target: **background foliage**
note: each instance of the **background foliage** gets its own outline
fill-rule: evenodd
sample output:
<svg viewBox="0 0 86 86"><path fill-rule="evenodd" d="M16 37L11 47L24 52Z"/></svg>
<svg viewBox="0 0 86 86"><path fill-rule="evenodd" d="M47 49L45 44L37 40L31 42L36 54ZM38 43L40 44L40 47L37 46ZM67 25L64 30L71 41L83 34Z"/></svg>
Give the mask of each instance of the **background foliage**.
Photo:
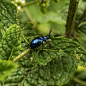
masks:
<svg viewBox="0 0 86 86"><path fill-rule="evenodd" d="M58 85L67 86L83 85L85 86L86 84L86 49L86 1L84 0L78 0L78 7L74 10L77 10L75 14L73 15L76 15L74 23L74 31L70 38L69 36L71 34L68 30L70 31L71 27L67 29L67 24L69 23L67 19L68 17L67 18L68 14L70 16L69 21L74 18L71 18L72 13L68 13L70 4L69 5L70 1L74 4L73 2L74 0L24 0L0 0L1 5L0 6L0 57L0 86L52 86ZM30 49L30 43L35 37L40 36L48 35L51 27L52 27L51 38L50 42L51 48L51 50L45 42L44 45L43 54L41 53L42 47L42 46L32 52L32 49ZM70 12L72 11L73 10L72 8ZM79 20L83 19L82 20L82 21ZM79 24L77 23L80 22Z"/></svg>

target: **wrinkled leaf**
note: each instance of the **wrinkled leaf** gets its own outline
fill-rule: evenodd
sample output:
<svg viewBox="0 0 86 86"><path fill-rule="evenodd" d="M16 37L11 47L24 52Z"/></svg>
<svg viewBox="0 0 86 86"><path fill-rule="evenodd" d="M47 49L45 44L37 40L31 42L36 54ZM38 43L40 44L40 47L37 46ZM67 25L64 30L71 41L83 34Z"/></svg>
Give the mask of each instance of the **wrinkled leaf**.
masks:
<svg viewBox="0 0 86 86"><path fill-rule="evenodd" d="M1 14L0 12L1 20L1 28L2 36L8 28L13 24L18 24L22 29L23 27L22 22L18 19L16 17L17 10L15 9L17 9L15 5L11 3L8 2L10 1L5 0L1 0L0 4L1 3L0 7L1 6L0 8L1 12L0 10Z"/></svg>
<svg viewBox="0 0 86 86"><path fill-rule="evenodd" d="M50 42L49 42L51 46L51 50L50 47L46 44L44 44L43 55L41 52L42 48L37 49L36 51L33 51L33 58L30 52L22 58L17 62L20 66L20 67L13 72L10 76L6 77L6 78L3 82L4 86L38 86L56 85L59 85L66 84L72 76L73 76L76 69L80 61L78 61L79 59L83 63L85 63L81 65L85 65L86 60L85 57L86 57L85 50L81 47L79 43L75 42L70 39L64 38L52 38ZM13 43L9 43L14 41L12 40L14 39L15 39L16 43L14 43L14 48L11 48L11 51L7 53L5 54L9 54L10 55L5 59L9 59L9 56L13 59L18 54L17 50L18 52L20 45L20 38L21 36L19 35L21 31L21 30L18 31L16 31L16 34L12 33L16 36L12 36L13 38L9 37L8 36L9 34L4 37L4 33L0 46L1 46L0 51L4 51L2 45L9 45ZM51 13L47 15L50 17L48 17L45 15L41 17L40 18L40 13L36 10L31 10L34 8L32 7L30 8L31 12L33 15L32 11L34 11L35 21L41 23L52 22L58 24L65 24L64 20L61 18L59 14L58 15L54 13L50 12ZM33 30L26 30L26 31L25 35L28 37L23 37L27 39L27 41L23 39L21 44L22 48L21 52L28 48L28 43L24 43L28 41L30 44L30 42L36 35L33 32ZM5 53L2 52L0 52L1 57L4 57ZM2 31L2 33L9 31L10 32L8 28L5 31ZM13 9L15 10L12 6L10 6L11 12ZM17 21L17 24L21 27L20 25L20 21ZM7 39L7 40L9 41L5 43L3 41ZM7 3L3 1L5 1L5 0L1 1L4 2L6 7ZM14 20L11 21L13 22L9 21L12 25L14 21ZM7 46L6 50L9 49L9 46ZM2 9L5 11L9 11L7 8L6 10ZM0 81L0 85L2 85L3 86L1 82ZM2 26L4 23L5 22L2 22ZM17 37L17 41L15 38L15 37ZM10 42L9 40L8 40L10 38L11 40ZM38 13L39 13L39 15L35 14ZM11 29L14 27L12 26L10 27L12 27ZM31 37L33 35L35 35L35 36ZM9 14L10 12L6 13ZM35 9L37 9L36 6ZM53 14L54 16L51 15ZM6 18L5 21L7 20ZM9 16L8 18L10 18ZM32 29L31 27L30 29ZM12 54L12 58L11 56ZM3 5L4 7L4 4ZM11 52L11 55L10 53ZM7 38L8 37L8 39Z"/></svg>
<svg viewBox="0 0 86 86"><path fill-rule="evenodd" d="M14 4L6 2L5 0L1 0L1 14L0 12L1 16L1 26L2 30L1 28L2 34L4 34L4 33L12 24L16 24L16 6Z"/></svg>
<svg viewBox="0 0 86 86"><path fill-rule="evenodd" d="M86 22L85 24L83 23L82 25L77 28L77 32L79 33L82 38L82 39L86 40Z"/></svg>
<svg viewBox="0 0 86 86"><path fill-rule="evenodd" d="M12 73L11 74L10 76L6 77L4 84L4 86L18 86L20 84L21 86L21 83L24 79L27 73L26 71L28 70L20 67L18 68Z"/></svg>
<svg viewBox="0 0 86 86"><path fill-rule="evenodd" d="M21 39L21 31L22 31L20 27L21 26L19 26L15 24L11 26L6 30L6 32L4 34L0 43L0 57L1 59L5 59L6 60L11 59L18 55L19 52L17 51L19 51L21 46L20 47Z"/></svg>
<svg viewBox="0 0 86 86"><path fill-rule="evenodd" d="M78 65L78 60L75 58L71 56L61 56L63 57L58 57L52 58L54 59L45 66L41 65L39 65L35 64L35 66L27 71L27 68L24 69L22 68L17 69L17 71L13 73L9 76L6 78L6 80L5 85L3 86L7 85L8 86L12 85L10 86L13 86L13 84L23 86L21 85L32 86L40 86L55 85L59 85L66 84L73 75ZM9 85L9 80L11 82ZM21 78L18 78L19 77Z"/></svg>
<svg viewBox="0 0 86 86"><path fill-rule="evenodd" d="M19 67L14 63L12 61L0 60L0 81L6 79L4 78L12 73L10 72L13 72L15 68Z"/></svg>
<svg viewBox="0 0 86 86"><path fill-rule="evenodd" d="M51 48L50 50L50 47L48 45L44 47L43 51L43 55L42 52L42 48L39 52L39 50L35 50L37 51L33 52L33 56L36 62L37 62L43 65L47 65L47 63L51 61L54 57L59 56L57 57L61 56L64 56L65 54L68 55L72 56L73 55L75 57L77 58L75 59L82 60L83 63L83 59L85 63L86 59L85 60L86 53L85 55L86 51L82 48L78 42L72 41L72 39L64 38L57 37L59 38L52 38L50 42Z"/></svg>

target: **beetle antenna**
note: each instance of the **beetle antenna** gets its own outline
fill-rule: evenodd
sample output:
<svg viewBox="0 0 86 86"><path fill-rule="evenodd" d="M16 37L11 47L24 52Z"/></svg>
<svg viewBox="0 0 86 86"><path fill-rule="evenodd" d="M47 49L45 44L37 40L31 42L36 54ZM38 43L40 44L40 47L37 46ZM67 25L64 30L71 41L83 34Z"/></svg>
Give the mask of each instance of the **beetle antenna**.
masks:
<svg viewBox="0 0 86 86"><path fill-rule="evenodd" d="M49 38L50 36L50 34L52 30L52 26L49 33Z"/></svg>

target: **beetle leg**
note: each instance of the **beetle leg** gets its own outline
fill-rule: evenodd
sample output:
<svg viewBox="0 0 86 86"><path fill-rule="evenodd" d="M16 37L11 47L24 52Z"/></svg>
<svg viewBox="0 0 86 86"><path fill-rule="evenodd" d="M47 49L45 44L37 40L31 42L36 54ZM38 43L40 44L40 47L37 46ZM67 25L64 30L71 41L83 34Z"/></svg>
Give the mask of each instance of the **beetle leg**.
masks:
<svg viewBox="0 0 86 86"><path fill-rule="evenodd" d="M49 46L51 50L51 47L49 43L47 42L49 41L45 41Z"/></svg>
<svg viewBox="0 0 86 86"><path fill-rule="evenodd" d="M43 50L44 46L42 42L42 53L43 55Z"/></svg>
<svg viewBox="0 0 86 86"><path fill-rule="evenodd" d="M49 38L50 36L50 34L52 30L52 26L49 33Z"/></svg>

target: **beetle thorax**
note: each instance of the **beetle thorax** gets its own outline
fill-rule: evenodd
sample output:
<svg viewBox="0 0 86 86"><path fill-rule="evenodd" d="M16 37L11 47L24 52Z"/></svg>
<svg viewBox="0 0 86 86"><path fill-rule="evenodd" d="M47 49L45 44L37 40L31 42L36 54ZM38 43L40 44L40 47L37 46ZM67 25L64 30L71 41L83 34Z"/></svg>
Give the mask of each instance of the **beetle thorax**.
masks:
<svg viewBox="0 0 86 86"><path fill-rule="evenodd" d="M43 41L47 41L45 40L50 39L50 37L48 36L43 36Z"/></svg>

